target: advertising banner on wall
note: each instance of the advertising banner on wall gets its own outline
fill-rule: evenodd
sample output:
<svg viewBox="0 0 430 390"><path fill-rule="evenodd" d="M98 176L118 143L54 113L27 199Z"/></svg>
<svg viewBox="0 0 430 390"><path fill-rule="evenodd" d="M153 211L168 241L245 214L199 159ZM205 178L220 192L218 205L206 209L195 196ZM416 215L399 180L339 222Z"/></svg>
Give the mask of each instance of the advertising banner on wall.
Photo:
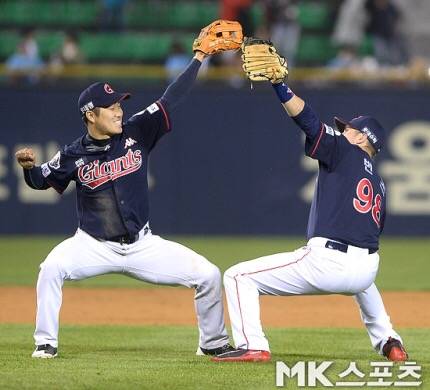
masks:
<svg viewBox="0 0 430 390"><path fill-rule="evenodd" d="M318 167L317 162L304 156L304 135L284 111L270 87L260 86L253 89L228 89L197 86L171 116L173 131L161 140L150 156L149 169L151 227L158 234L249 234L304 235ZM77 225L74 183L60 197L54 190L36 191L25 185L21 168L15 163L14 152L24 146L34 148L39 165L53 158L61 146L69 143L86 132L77 109L78 90L47 89L43 90L4 90L0 90L2 126L0 145L0 234L72 234ZM387 186L387 208L386 233L398 235L428 235L430 231L430 112L426 103L430 100L430 91L332 89L316 90L303 89L296 92L308 102L320 116L322 121L332 126L334 114L349 119L365 113L375 117L390 131L386 147L375 162ZM124 103L125 119L148 106L161 96L163 89L132 90L133 97Z"/></svg>

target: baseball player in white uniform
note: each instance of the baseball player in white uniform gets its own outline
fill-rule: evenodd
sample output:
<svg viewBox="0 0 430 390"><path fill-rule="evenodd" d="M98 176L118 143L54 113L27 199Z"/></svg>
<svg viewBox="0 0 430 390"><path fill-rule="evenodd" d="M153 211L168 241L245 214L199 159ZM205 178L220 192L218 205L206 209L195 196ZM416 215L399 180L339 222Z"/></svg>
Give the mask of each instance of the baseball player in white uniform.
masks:
<svg viewBox="0 0 430 390"><path fill-rule="evenodd" d="M62 301L62 288L65 280L75 281L110 273L117 273L155 284L184 286L195 289L195 305L199 330L198 355L214 355L233 349L229 344L223 316L221 277L218 268L202 256L180 244L165 240L151 233L148 220L149 215L147 173L148 156L159 140L172 129L170 114L180 100L192 86L205 54L196 50L196 55L187 68L167 89L161 98L133 116L123 123L122 101L129 97L129 93L117 93L108 83L100 82L91 85L80 94L78 108L87 129L86 133L62 149L49 161L39 166L35 166L35 153L30 149L21 149L16 154L17 161L24 169L25 182L32 188L42 190L52 187L61 194L73 180L76 184L77 206L79 224L75 235L56 246L41 265L37 285L37 315L34 336L36 348L32 356L36 358L53 358L57 356L58 346L59 314Z"/></svg>
<svg viewBox="0 0 430 390"><path fill-rule="evenodd" d="M336 129L322 123L310 106L292 92L290 88L278 78L275 70L278 66L281 76L286 63L277 54L270 42L257 41L245 43L257 46L244 49L244 68L251 80L269 79L284 108L306 135L305 154L319 162L319 173L308 222L307 245L291 253L281 253L238 264L227 270L224 276L224 282L236 351L229 351L211 359L218 362L268 361L271 357L268 341L262 329L260 318L259 295L345 294L354 296L360 307L363 321L367 328L373 347L388 359L394 361L405 361L408 356L403 347L401 338L394 330L374 282L379 266L379 237L384 227L386 187L376 169L373 159L385 144L385 131L378 121L368 116L360 116L348 122L335 117ZM263 63L272 57L276 59L268 67Z"/></svg>

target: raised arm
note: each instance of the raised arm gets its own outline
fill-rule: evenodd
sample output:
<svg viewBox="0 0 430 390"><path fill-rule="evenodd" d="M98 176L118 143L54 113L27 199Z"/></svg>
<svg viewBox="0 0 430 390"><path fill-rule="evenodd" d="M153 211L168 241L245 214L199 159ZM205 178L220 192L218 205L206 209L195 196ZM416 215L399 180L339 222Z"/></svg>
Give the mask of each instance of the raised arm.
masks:
<svg viewBox="0 0 430 390"><path fill-rule="evenodd" d="M298 96L293 93L286 83L282 82L278 83L271 83L278 97L287 113L305 133L307 137L312 139L317 136L321 128L322 124L319 118L310 105Z"/></svg>
<svg viewBox="0 0 430 390"><path fill-rule="evenodd" d="M272 84L280 101L288 114L306 134L308 138L313 138L317 135L321 128L321 123L318 117L311 108L304 100L294 94L284 81L288 75L287 62L285 58L279 55L271 42L257 38L245 38L242 47L242 52L243 68L248 78L252 81L262 81L269 80Z"/></svg>
<svg viewBox="0 0 430 390"><path fill-rule="evenodd" d="M185 97L192 87L197 76L201 64L205 57L224 51L239 49L243 39L242 28L239 22L222 20L217 20L202 29L199 35L194 41L193 46L194 58L185 70L168 87L163 95L160 99L161 104L170 112L175 109L180 102Z"/></svg>
<svg viewBox="0 0 430 390"><path fill-rule="evenodd" d="M172 112L178 105L181 101L188 93L191 89L197 76L200 67L202 62L207 55L197 50L193 59L187 67L168 87L160 99L160 101L167 110L167 111Z"/></svg>
<svg viewBox="0 0 430 390"><path fill-rule="evenodd" d="M280 100L284 108L287 112L290 117L295 117L300 114L303 110L305 106L305 101L298 96L294 94L290 88L283 82L279 83L272 84L272 85L276 92L278 97Z"/></svg>

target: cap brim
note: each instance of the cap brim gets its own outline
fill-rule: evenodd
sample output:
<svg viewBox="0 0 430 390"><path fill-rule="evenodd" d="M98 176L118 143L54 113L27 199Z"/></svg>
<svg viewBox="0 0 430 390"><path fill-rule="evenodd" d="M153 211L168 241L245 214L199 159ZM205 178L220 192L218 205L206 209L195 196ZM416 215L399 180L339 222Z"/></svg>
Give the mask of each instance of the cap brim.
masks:
<svg viewBox="0 0 430 390"><path fill-rule="evenodd" d="M334 117L334 122L337 128L340 132L342 132L344 131L346 126L349 125L349 122L343 119L338 117Z"/></svg>
<svg viewBox="0 0 430 390"><path fill-rule="evenodd" d="M116 101L118 102L120 101L129 99L131 96L131 94L129 93L119 93L120 96L118 100Z"/></svg>
<svg viewBox="0 0 430 390"><path fill-rule="evenodd" d="M130 98L131 94L129 93L120 93L114 92L114 93L110 95L108 100L102 105L98 106L99 107L105 108L109 107L114 104L126 99Z"/></svg>

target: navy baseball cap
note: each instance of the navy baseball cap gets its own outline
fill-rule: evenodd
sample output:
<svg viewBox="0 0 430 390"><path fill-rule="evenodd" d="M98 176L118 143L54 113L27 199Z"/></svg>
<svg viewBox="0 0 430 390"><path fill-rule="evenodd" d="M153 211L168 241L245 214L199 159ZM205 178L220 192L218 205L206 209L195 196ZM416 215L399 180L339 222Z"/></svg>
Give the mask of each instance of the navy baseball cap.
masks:
<svg viewBox="0 0 430 390"><path fill-rule="evenodd" d="M125 99L127 99L131 96L130 93L123 93L115 92L111 86L107 83L103 82L98 82L91 85L81 92L78 101L78 108L82 116L85 112L89 111L97 107L101 107L105 108L110 106L113 104Z"/></svg>
<svg viewBox="0 0 430 390"><path fill-rule="evenodd" d="M382 126L377 120L372 117L368 116L360 116L355 118L350 121L346 121L343 119L338 117L334 117L334 121L337 128L340 132L344 131L346 126L349 126L367 135L369 141L374 148L376 152L379 152L383 147L385 143L386 135L385 129Z"/></svg>

